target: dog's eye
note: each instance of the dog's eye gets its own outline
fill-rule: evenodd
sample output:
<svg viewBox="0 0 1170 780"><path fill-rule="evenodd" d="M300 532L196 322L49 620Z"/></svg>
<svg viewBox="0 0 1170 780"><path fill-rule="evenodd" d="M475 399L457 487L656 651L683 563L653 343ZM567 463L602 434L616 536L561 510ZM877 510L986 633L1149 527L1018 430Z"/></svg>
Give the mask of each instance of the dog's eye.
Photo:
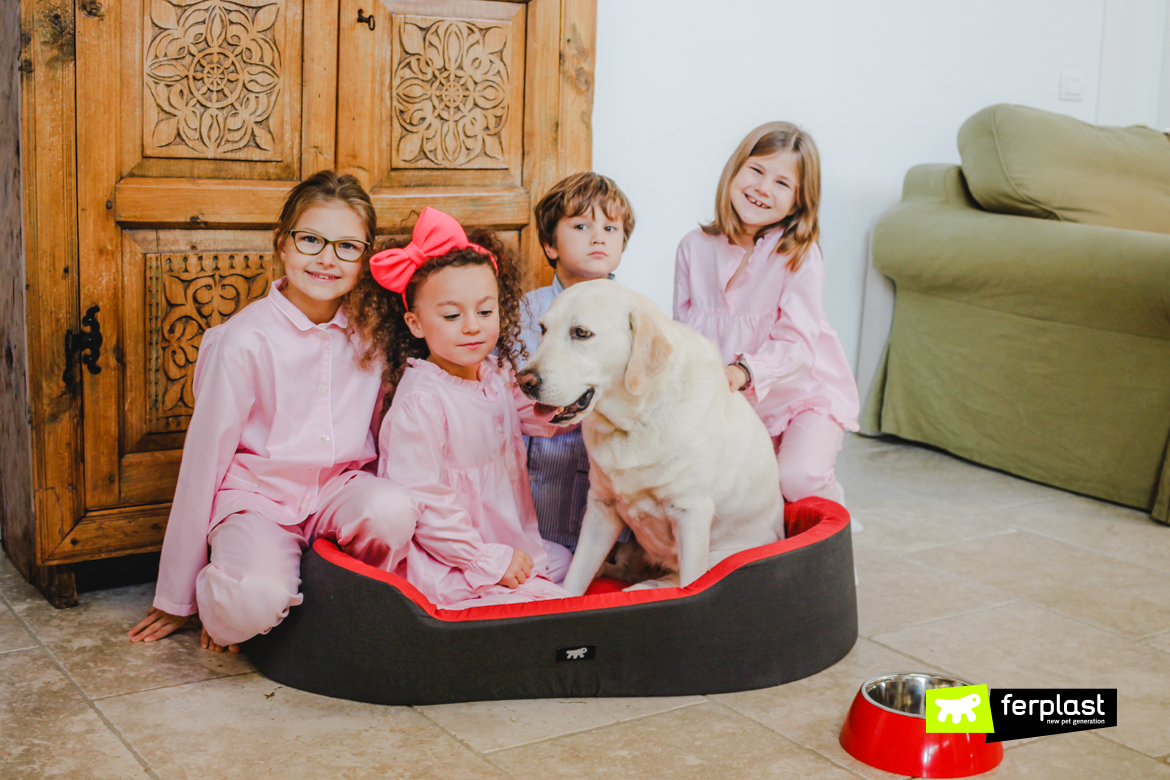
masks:
<svg viewBox="0 0 1170 780"><path fill-rule="evenodd" d="M579 326L575 326L570 330L571 338L575 340L585 340L590 338L595 334L584 328Z"/></svg>
<svg viewBox="0 0 1170 780"><path fill-rule="evenodd" d="M543 336L546 334L547 330L546 326L544 324L540 324L539 326L540 330L540 334Z"/></svg>

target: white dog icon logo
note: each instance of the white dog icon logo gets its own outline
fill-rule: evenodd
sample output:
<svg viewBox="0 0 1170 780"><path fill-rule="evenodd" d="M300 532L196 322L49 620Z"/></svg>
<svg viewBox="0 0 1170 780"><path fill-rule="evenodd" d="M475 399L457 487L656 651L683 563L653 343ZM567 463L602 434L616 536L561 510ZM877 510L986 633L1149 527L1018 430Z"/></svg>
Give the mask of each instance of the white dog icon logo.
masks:
<svg viewBox="0 0 1170 780"><path fill-rule="evenodd" d="M588 650L588 647L582 647L577 649L567 650L565 651L566 659L571 660L579 660L584 658Z"/></svg>
<svg viewBox="0 0 1170 780"><path fill-rule="evenodd" d="M954 724L959 724L964 715L972 722L976 722L976 716L973 709L981 703L981 697L975 693L954 700L935 698L934 702L939 706L938 722L945 722L947 716L950 715Z"/></svg>

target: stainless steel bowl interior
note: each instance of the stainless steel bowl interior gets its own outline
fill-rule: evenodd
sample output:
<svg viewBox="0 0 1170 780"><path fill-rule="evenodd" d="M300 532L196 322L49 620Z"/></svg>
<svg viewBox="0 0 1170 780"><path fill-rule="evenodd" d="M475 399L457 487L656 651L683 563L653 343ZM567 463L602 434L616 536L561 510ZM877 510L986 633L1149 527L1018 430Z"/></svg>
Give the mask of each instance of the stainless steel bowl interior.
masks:
<svg viewBox="0 0 1170 780"><path fill-rule="evenodd" d="M865 682L862 687L864 697L872 704L888 711L920 718L925 718L925 694L927 690L965 686L972 684L955 678L919 673L898 673L875 677Z"/></svg>

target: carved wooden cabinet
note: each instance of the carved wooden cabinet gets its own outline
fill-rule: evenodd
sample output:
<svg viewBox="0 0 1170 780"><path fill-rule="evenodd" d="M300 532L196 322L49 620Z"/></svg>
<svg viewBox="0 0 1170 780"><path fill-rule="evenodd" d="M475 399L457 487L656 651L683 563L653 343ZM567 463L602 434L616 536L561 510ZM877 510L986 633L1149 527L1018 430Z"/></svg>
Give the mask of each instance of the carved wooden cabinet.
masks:
<svg viewBox="0 0 1170 780"><path fill-rule="evenodd" d="M3 408L3 541L16 566L60 606L74 599L69 563L159 548L193 404L191 378L202 334L259 297L280 274L271 247L271 226L292 184L325 167L355 174L371 192L382 233L406 233L424 205L436 206L468 224L494 227L523 254L535 284L548 278L530 215L535 200L562 175L589 167L595 0L79 0L74 8L54 0L21 0L20 87L23 259L10 250L1 262L26 283L3 295L10 386Z"/></svg>

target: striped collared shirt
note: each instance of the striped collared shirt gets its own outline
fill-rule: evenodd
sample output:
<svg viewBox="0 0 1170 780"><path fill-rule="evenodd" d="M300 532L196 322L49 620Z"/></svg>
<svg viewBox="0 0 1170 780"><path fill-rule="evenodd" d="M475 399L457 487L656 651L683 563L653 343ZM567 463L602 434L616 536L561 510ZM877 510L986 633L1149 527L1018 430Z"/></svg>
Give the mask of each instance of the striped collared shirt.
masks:
<svg viewBox="0 0 1170 780"><path fill-rule="evenodd" d="M575 550L585 509L589 485L588 476L589 462L580 430L576 429L550 438L527 438L528 468L541 537ZM521 307L522 337L530 359L542 340L538 322L564 288L559 279L555 277L552 285L534 290L526 295ZM628 532L623 532L622 540L628 539Z"/></svg>

